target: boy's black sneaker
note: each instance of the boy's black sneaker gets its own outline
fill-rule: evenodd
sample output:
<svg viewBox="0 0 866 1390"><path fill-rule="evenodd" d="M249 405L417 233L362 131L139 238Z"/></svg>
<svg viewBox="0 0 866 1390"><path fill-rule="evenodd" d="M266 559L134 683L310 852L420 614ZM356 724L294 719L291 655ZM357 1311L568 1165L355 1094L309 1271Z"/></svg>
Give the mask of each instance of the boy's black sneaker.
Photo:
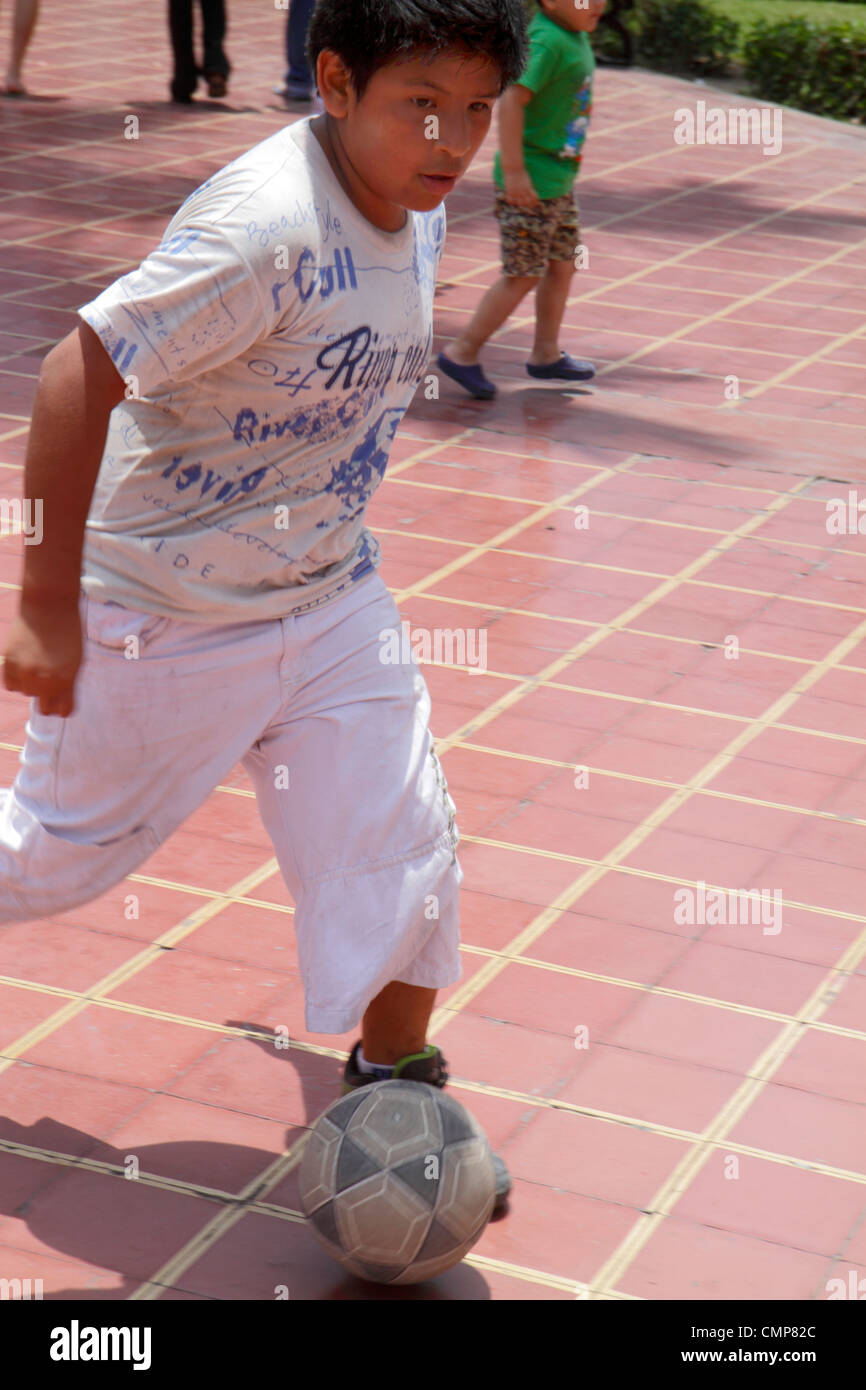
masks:
<svg viewBox="0 0 866 1390"><path fill-rule="evenodd" d="M407 1055L396 1063L388 1079L414 1081L443 1088L448 1080L446 1061L439 1049L429 1043L423 1052ZM361 1072L357 1065L357 1055L361 1045L360 1039L353 1047L345 1066L342 1090L344 1095L358 1087L376 1082L379 1078L374 1074ZM493 1212L497 1213L505 1207L511 1187L511 1181L505 1162L495 1152L493 1156L496 1184Z"/></svg>

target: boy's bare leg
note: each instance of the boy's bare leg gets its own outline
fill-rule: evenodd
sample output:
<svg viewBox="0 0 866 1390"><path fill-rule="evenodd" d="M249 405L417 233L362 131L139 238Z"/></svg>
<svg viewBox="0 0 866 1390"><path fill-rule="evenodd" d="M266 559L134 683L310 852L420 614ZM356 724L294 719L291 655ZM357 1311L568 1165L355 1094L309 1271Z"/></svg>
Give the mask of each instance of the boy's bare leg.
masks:
<svg viewBox="0 0 866 1390"><path fill-rule="evenodd" d="M480 349L490 336L503 324L526 294L539 283L539 277L502 277L488 289L479 303L468 326L446 350L445 355L459 365L470 366L477 363Z"/></svg>
<svg viewBox="0 0 866 1390"><path fill-rule="evenodd" d="M21 70L26 50L36 24L39 0L16 0L14 12L12 39L9 62L6 75L6 87L18 89L22 87Z"/></svg>
<svg viewBox="0 0 866 1390"><path fill-rule="evenodd" d="M546 275L539 284L536 297L536 321L535 340L529 359L531 365L544 366L558 361L561 355L559 344L559 333L569 293L570 282L575 270L574 263L570 260L549 261Z"/></svg>
<svg viewBox="0 0 866 1390"><path fill-rule="evenodd" d="M423 1051L427 1043L427 1030L437 990L394 981L385 987L368 1006L362 1021L362 1047L365 1060L383 1065L392 1065L405 1056Z"/></svg>

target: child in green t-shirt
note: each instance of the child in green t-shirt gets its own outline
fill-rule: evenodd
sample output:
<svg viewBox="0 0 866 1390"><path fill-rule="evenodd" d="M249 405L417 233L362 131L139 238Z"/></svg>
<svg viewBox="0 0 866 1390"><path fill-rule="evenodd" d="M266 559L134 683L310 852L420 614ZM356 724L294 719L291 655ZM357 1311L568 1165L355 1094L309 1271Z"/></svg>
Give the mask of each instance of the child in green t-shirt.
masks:
<svg viewBox="0 0 866 1390"><path fill-rule="evenodd" d="M535 340L525 369L533 378L586 381L596 374L593 365L559 350L558 338L580 240L578 214L573 193L591 108L591 88L595 59L586 33L595 30L606 0L539 0L540 8L529 26L530 56L519 82L505 90L499 106L501 149L494 160L494 180L498 190L495 211L501 227L503 276L485 293L468 326L437 361L441 369L477 399L491 399L497 392L478 363L479 350L530 290L537 287Z"/></svg>

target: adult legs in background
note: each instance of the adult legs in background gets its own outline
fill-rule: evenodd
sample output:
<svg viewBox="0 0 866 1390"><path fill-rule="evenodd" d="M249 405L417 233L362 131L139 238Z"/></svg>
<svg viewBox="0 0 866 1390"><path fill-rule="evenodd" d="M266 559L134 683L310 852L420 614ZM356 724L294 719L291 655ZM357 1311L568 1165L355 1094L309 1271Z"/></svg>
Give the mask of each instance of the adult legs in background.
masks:
<svg viewBox="0 0 866 1390"><path fill-rule="evenodd" d="M203 33L204 55L202 70L210 85L210 95L215 96L225 94L225 82L231 71L231 65L224 50L223 44L227 28L225 0L201 0L203 23ZM216 91L212 88L221 85L222 91ZM221 84L215 83L216 78L223 79Z"/></svg>
<svg viewBox="0 0 866 1390"><path fill-rule="evenodd" d="M286 46L287 68L285 83L285 95L292 100L305 100L313 95L314 79L307 62L305 48L307 31L314 6L315 0L290 0L286 30Z"/></svg>
<svg viewBox="0 0 866 1390"><path fill-rule="evenodd" d="M197 86L198 72L193 50L193 17L192 8L193 0L168 0L168 15L170 36L173 54L174 70L171 85L171 93L174 101L189 102Z"/></svg>
<svg viewBox="0 0 866 1390"><path fill-rule="evenodd" d="M22 80L21 72L26 51L34 30L38 14L39 0L15 0L9 58L6 75L5 90L8 95L27 95Z"/></svg>

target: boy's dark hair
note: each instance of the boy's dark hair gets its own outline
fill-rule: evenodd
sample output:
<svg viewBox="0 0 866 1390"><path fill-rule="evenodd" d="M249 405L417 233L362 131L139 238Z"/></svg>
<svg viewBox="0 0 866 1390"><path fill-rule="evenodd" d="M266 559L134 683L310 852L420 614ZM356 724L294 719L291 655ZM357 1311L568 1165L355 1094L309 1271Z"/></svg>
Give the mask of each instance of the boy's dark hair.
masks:
<svg viewBox="0 0 866 1390"><path fill-rule="evenodd" d="M518 80L528 59L527 22L524 0L317 0L307 33L307 56L314 79L319 52L327 48L339 54L350 74L358 101L375 72L389 63L421 54L437 55L456 50L475 57L487 57L501 69L501 90Z"/></svg>

